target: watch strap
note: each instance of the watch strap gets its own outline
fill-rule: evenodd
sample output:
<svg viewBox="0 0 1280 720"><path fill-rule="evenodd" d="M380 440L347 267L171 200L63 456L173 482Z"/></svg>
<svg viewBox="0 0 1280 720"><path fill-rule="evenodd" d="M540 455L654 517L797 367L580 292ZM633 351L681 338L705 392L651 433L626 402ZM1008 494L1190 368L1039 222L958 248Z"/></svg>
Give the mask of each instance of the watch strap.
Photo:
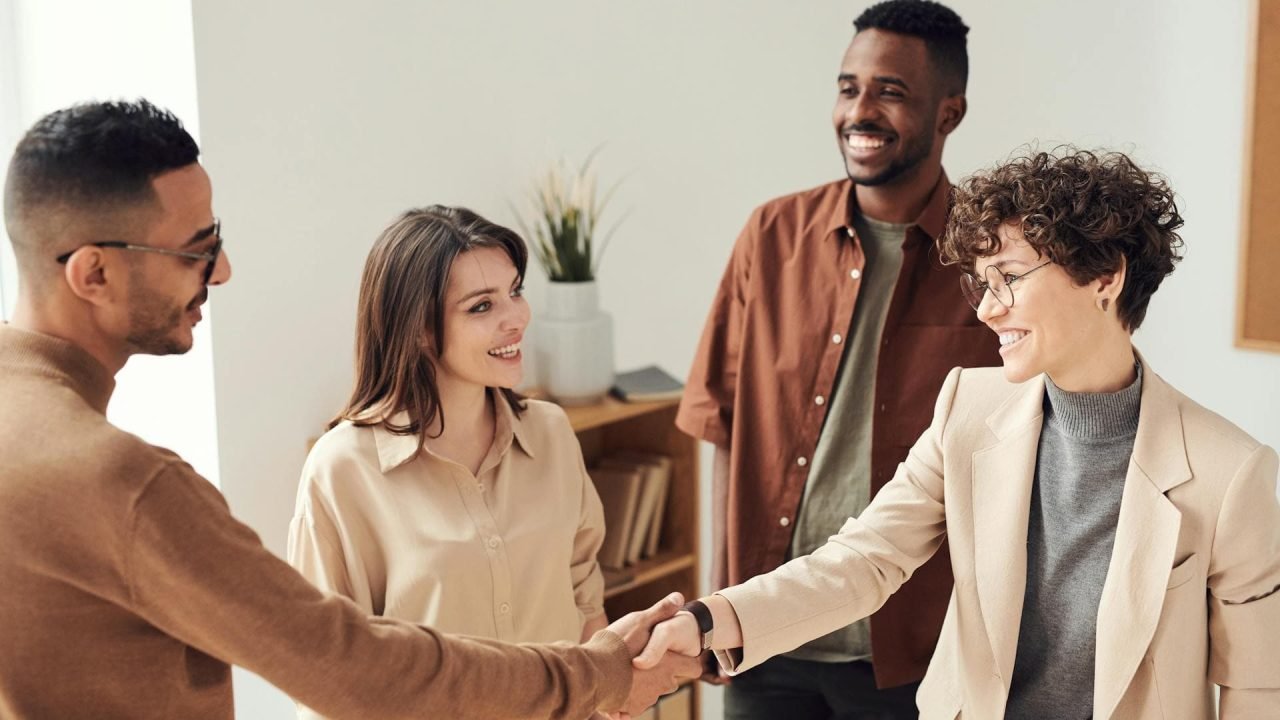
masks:
<svg viewBox="0 0 1280 720"><path fill-rule="evenodd" d="M714 628L714 622L712 614L709 608L704 603L699 600L694 600L685 604L681 609L688 612L695 618L701 637L700 645L704 650L709 648L710 644L711 634Z"/></svg>

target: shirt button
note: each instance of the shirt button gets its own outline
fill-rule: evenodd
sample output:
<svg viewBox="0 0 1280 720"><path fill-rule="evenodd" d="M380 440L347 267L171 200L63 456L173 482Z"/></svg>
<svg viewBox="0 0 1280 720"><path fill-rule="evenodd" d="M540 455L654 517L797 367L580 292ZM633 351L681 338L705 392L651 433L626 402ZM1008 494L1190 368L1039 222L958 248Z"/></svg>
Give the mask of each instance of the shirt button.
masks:
<svg viewBox="0 0 1280 720"><path fill-rule="evenodd" d="M489 548L494 549L498 548L500 542L498 538L494 537L489 539L487 544Z"/></svg>
<svg viewBox="0 0 1280 720"><path fill-rule="evenodd" d="M832 342L836 344L841 343L843 338L840 334L834 334L832 337Z"/></svg>
<svg viewBox="0 0 1280 720"><path fill-rule="evenodd" d="M885 412L887 407L885 404L881 404L879 409L880 409L881 412Z"/></svg>
<svg viewBox="0 0 1280 720"><path fill-rule="evenodd" d="M509 604L504 602L500 605L499 609L501 614L508 614L511 608Z"/></svg>
<svg viewBox="0 0 1280 720"><path fill-rule="evenodd" d="M790 519L784 516L780 518L779 522L782 527L787 527L790 523Z"/></svg>
<svg viewBox="0 0 1280 720"><path fill-rule="evenodd" d="M806 466L808 461L806 457L800 456L802 457L797 458L797 465L802 467Z"/></svg>
<svg viewBox="0 0 1280 720"><path fill-rule="evenodd" d="M485 488L485 487L483 483L477 483L477 488L478 492L484 492Z"/></svg>
<svg viewBox="0 0 1280 720"><path fill-rule="evenodd" d="M815 404L821 406L825 404L825 398L821 395L817 395L814 400Z"/></svg>
<svg viewBox="0 0 1280 720"><path fill-rule="evenodd" d="M852 279L857 280L862 276L860 270L855 268L850 271L850 275Z"/></svg>

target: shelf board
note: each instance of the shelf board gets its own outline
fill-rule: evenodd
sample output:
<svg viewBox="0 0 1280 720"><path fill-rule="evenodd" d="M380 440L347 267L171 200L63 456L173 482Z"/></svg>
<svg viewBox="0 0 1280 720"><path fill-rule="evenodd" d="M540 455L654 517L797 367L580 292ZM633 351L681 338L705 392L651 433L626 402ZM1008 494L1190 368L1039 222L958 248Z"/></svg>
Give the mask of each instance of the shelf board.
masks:
<svg viewBox="0 0 1280 720"><path fill-rule="evenodd" d="M678 405L678 400L651 402L623 402L610 397L595 405L578 407L564 407L575 432L579 432Z"/></svg>
<svg viewBox="0 0 1280 720"><path fill-rule="evenodd" d="M653 557L641 561L625 570L631 575L627 580L613 585L607 585L603 596L608 599L651 582L694 566L696 562L696 555L691 553L661 552Z"/></svg>
<svg viewBox="0 0 1280 720"><path fill-rule="evenodd" d="M568 417L575 432L580 432L652 412L675 407L679 404L679 398L652 402L627 402L619 400L611 395L606 395L600 402L584 406L562 406ZM528 397L543 400L550 399L538 388L521 393Z"/></svg>

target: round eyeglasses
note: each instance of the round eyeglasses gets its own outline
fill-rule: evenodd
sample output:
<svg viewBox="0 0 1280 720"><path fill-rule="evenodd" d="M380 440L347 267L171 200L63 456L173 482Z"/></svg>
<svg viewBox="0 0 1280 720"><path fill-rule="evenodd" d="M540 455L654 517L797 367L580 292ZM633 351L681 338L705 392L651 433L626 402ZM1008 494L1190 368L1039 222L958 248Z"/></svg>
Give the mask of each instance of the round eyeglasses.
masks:
<svg viewBox="0 0 1280 720"><path fill-rule="evenodd" d="M1018 275L1004 272L994 265L989 266L985 269L982 280L969 273L963 273L960 278L962 291L967 301L975 311L979 309L983 299L989 290L998 302L1007 308L1013 308L1015 301L1012 285L1028 275L1052 263L1052 261L1047 261Z"/></svg>

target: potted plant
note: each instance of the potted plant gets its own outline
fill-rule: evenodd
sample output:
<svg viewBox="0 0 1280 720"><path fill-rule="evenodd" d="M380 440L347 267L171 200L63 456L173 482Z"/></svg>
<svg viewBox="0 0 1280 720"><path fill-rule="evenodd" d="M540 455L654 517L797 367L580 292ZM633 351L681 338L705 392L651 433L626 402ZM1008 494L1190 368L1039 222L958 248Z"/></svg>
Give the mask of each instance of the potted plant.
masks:
<svg viewBox="0 0 1280 720"><path fill-rule="evenodd" d="M613 319L599 307L596 271L612 231L599 236L599 219L616 185L598 198L592 164L595 152L575 171L569 170L561 160L536 182L531 194L532 220L520 222L523 232L550 281L545 301L537 310L534 343L535 363L541 387L555 400L566 405L590 404L599 400L614 383Z"/></svg>

